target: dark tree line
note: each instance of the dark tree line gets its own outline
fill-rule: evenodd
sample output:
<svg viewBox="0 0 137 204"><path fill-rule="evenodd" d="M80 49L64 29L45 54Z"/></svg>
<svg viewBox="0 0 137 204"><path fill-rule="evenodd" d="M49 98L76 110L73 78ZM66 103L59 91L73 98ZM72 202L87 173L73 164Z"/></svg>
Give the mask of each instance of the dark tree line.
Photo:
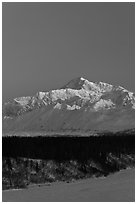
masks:
<svg viewBox="0 0 137 204"><path fill-rule="evenodd" d="M90 137L15 137L4 137L2 140L2 151L3 157L21 157L38 159L57 160L75 160L84 161L90 159L99 160L104 162L106 157L109 153L113 153L117 156L121 154L130 154L135 152L135 136L130 134L126 135L118 135L113 135Z"/></svg>
<svg viewBox="0 0 137 204"><path fill-rule="evenodd" d="M121 169L134 166L135 158L135 137L134 133L128 133L119 133L115 134L109 133L102 135L94 137L40 137L3 137L2 142L2 156L3 154L2 168L3 178L2 176L3 185L3 189L16 188L24 188L28 185L32 183L43 183L50 182L58 180L65 181L71 181L72 179L76 179L94 176L108 175L111 172L117 171Z"/></svg>

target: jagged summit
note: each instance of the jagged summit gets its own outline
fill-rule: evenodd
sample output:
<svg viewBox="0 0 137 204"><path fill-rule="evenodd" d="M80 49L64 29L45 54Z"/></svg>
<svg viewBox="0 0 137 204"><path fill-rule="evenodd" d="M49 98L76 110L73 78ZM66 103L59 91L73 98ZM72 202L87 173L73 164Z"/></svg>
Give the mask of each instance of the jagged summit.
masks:
<svg viewBox="0 0 137 204"><path fill-rule="evenodd" d="M92 82L91 82L88 80L82 77L78 77L76 78L75 78L70 81L64 86L61 88L65 89L70 88L68 89L73 89L77 90L84 89L88 91L93 90L94 90L98 89L97 84L98 83Z"/></svg>
<svg viewBox="0 0 137 204"><path fill-rule="evenodd" d="M62 89L73 89L77 90L84 89L87 91L93 91L97 92L104 91L112 90L113 86L110 84L103 82L92 82L82 77L78 77L74 79L69 82L64 86L63 85Z"/></svg>
<svg viewBox="0 0 137 204"><path fill-rule="evenodd" d="M113 130L124 129L134 127L135 99L134 93L127 90L120 86L116 86L103 82L91 82L86 79L82 77L77 77L69 82L64 86L60 89L51 90L46 92L37 92L34 96L22 97L16 98L3 105L3 132L13 131L18 132L24 131L28 133L28 132L33 131L31 132L62 131L81 131L102 130Z"/></svg>
<svg viewBox="0 0 137 204"><path fill-rule="evenodd" d="M85 81L89 81L87 80L82 77L78 77L76 78L75 78L70 81L64 86L62 88L64 89L69 88L78 90L82 88L82 87L85 82Z"/></svg>

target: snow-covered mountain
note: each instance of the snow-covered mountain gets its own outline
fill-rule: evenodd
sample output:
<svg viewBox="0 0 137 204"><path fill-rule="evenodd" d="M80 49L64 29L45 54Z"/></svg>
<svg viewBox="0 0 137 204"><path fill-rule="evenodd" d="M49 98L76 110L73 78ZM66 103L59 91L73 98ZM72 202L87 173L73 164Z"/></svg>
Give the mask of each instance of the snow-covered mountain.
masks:
<svg viewBox="0 0 137 204"><path fill-rule="evenodd" d="M37 134L45 134L51 132L61 132L59 133L70 132L72 133L77 132L83 132L104 131L104 130L108 131L112 130L114 131L132 128L134 128L134 120L135 98L134 93L127 90L120 86L114 86L110 84L102 82L91 82L81 77L72 80L60 89L48 91L49 92L39 92L32 96L22 97L16 98L3 104L3 134L26 134L30 135Z"/></svg>

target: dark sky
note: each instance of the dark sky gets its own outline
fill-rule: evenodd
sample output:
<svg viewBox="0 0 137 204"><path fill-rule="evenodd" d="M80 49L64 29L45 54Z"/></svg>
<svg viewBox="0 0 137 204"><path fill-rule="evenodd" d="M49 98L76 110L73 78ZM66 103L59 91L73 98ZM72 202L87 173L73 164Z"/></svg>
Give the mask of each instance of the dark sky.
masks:
<svg viewBox="0 0 137 204"><path fill-rule="evenodd" d="M3 3L2 33L3 43L3 101L20 96L34 95L37 91L45 91L62 87L65 84L72 79L81 76L91 81L102 81L117 85L123 86L129 90L134 92L135 74L135 54L134 47L135 41L134 20L135 16L134 9L134 3L92 3L94 2L86 3L50 3Z"/></svg>

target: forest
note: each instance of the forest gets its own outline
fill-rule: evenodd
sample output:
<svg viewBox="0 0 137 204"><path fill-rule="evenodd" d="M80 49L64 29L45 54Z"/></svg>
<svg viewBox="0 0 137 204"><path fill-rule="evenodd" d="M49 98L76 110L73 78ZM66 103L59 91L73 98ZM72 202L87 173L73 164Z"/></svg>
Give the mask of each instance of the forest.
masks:
<svg viewBox="0 0 137 204"><path fill-rule="evenodd" d="M69 181L81 178L96 176L100 176L102 175L106 176L110 173L117 171L124 168L130 167L134 167L135 159L135 136L134 132L120 133L106 133L98 136L84 137L72 137L68 136L62 137L40 137L42 136L34 137L20 137L16 136L10 137L3 137L2 142L3 170L3 189L14 188L19 188L26 187L33 183L43 183L55 181Z"/></svg>

